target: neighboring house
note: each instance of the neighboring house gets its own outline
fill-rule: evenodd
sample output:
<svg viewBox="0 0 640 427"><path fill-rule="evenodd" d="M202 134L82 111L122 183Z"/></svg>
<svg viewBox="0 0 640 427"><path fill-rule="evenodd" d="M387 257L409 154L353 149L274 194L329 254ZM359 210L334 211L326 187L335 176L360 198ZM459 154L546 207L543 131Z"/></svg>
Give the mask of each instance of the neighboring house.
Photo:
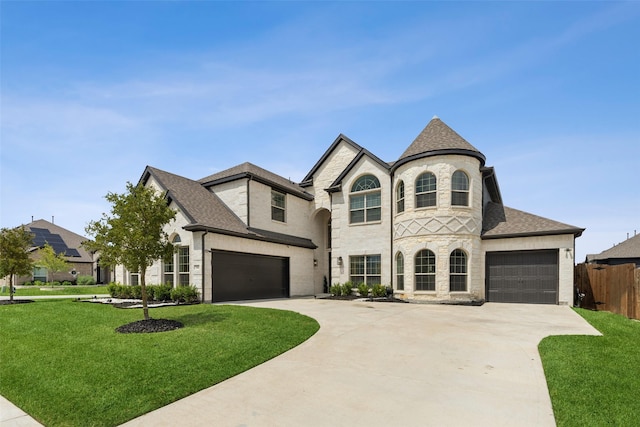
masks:
<svg viewBox="0 0 640 427"><path fill-rule="evenodd" d="M631 263L635 263L636 267L640 267L640 234L637 234L632 237L598 254L591 254L587 255L586 260L587 263L598 264L617 265Z"/></svg>
<svg viewBox="0 0 640 427"><path fill-rule="evenodd" d="M89 275L94 276L94 263L92 254L86 250L80 245L88 239L45 220L41 219L25 225L25 229L33 234L33 245L30 249L32 259L37 262L40 257L39 251L48 243L54 250L57 254L61 253L65 254L65 258L69 265L68 271L52 273L41 267L35 267L31 276L19 277L15 283L19 285L29 281L33 281L38 280L43 282L52 281L72 281L76 279L77 275ZM75 271L76 275L71 273Z"/></svg>
<svg viewBox="0 0 640 427"><path fill-rule="evenodd" d="M328 285L347 282L373 284L380 283L391 287L397 298L426 301L486 301L570 304L573 300L574 240L585 230L504 206L494 169L485 165L485 156L439 119L434 117L396 162L387 163L343 135L339 135L300 183L295 183L249 163L245 163L196 181L151 167L144 169L140 183L163 191L178 217L165 229L179 248L173 260L166 263L158 262L146 272L149 283L193 284L199 289L205 301L224 301L311 295L326 292ZM119 266L115 279L124 283L137 283L137 272L128 272Z"/></svg>

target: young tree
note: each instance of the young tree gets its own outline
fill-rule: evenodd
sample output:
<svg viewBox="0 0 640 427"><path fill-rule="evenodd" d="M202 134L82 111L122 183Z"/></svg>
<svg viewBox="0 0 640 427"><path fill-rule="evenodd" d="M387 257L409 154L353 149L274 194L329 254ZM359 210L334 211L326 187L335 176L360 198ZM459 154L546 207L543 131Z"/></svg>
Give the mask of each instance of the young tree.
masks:
<svg viewBox="0 0 640 427"><path fill-rule="evenodd" d="M100 252L101 264L110 266L123 265L129 272L139 272L144 316L144 320L149 320L145 277L146 269L159 259L166 259L174 253L174 245L169 242L167 234L164 230L164 226L174 219L176 214L168 205L164 195L158 193L153 189L139 185L135 186L128 182L126 194L108 193L105 198L112 204L111 216L103 215L102 219L90 222L85 229L88 234L94 237L94 241L88 241L83 244L92 251Z"/></svg>
<svg viewBox="0 0 640 427"><path fill-rule="evenodd" d="M33 235L22 226L12 229L2 228L0 231L0 277L9 277L10 301L13 302L14 289L13 284L13 275L22 276L31 274L33 266L28 251L32 244L33 239Z"/></svg>
<svg viewBox="0 0 640 427"><path fill-rule="evenodd" d="M39 266L47 269L48 273L51 273L50 281L53 287L54 278L53 274L59 272L69 269L69 263L67 262L63 253L56 254L52 246L51 247L47 242L40 251L40 258L34 263Z"/></svg>

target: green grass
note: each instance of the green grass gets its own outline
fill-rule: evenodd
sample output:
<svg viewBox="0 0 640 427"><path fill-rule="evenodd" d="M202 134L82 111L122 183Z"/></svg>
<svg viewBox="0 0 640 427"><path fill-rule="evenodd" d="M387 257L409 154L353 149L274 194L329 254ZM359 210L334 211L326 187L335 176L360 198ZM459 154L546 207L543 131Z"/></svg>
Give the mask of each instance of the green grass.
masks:
<svg viewBox="0 0 640 427"><path fill-rule="evenodd" d="M18 288L14 294L14 297L19 296L31 296L54 295L88 295L109 294L106 286L66 286L60 287L49 288L49 290L41 290L40 287L26 287ZM0 292L0 296L9 296L8 290L5 292Z"/></svg>
<svg viewBox="0 0 640 427"><path fill-rule="evenodd" d="M177 320L184 324L183 328L170 332L147 334L119 334L114 331L118 326L143 319L140 309L117 309L109 305L62 300L42 300L32 303L0 306L0 393L46 426L114 426L218 383L276 356L306 340L318 330L319 326L315 320L293 312L242 306L204 304L150 309L151 317Z"/></svg>
<svg viewBox="0 0 640 427"><path fill-rule="evenodd" d="M615 314L576 309L578 313L603 334L603 336L554 336L543 339L539 347L554 411L557 426L637 426L640 419L640 323Z"/></svg>

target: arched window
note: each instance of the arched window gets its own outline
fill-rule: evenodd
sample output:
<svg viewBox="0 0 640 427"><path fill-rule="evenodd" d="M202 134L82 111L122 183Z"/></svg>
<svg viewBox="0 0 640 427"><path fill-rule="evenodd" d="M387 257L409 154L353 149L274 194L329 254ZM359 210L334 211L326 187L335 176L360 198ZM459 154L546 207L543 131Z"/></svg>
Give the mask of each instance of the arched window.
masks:
<svg viewBox="0 0 640 427"><path fill-rule="evenodd" d="M404 211L405 204L404 201L404 182L400 180L396 188L396 213L400 213Z"/></svg>
<svg viewBox="0 0 640 427"><path fill-rule="evenodd" d="M351 189L350 200L350 223L357 223L377 221L381 221L381 193L379 180L374 175L365 175L356 180Z"/></svg>
<svg viewBox="0 0 640 427"><path fill-rule="evenodd" d="M465 252L460 249L455 249L450 256L450 292L467 292L467 257Z"/></svg>
<svg viewBox="0 0 640 427"><path fill-rule="evenodd" d="M423 249L416 254L415 259L415 291L435 291L435 281L436 265L435 254L431 251L427 249Z"/></svg>
<svg viewBox="0 0 640 427"><path fill-rule="evenodd" d="M415 186L416 198L416 208L436 206L436 178L434 174L430 172L427 172L422 174L417 178Z"/></svg>
<svg viewBox="0 0 640 427"><path fill-rule="evenodd" d="M404 290L404 257L402 253L398 252L396 256L396 290Z"/></svg>
<svg viewBox="0 0 640 427"><path fill-rule="evenodd" d="M451 202L452 206L469 206L469 179L466 173L460 170L458 170L453 173L452 179Z"/></svg>

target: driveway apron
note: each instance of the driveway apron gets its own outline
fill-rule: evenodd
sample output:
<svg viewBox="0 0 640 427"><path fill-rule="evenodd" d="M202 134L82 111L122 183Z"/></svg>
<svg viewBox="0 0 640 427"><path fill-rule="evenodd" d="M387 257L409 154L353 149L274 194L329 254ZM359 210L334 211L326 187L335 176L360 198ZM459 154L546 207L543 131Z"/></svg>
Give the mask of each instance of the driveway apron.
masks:
<svg viewBox="0 0 640 427"><path fill-rule="evenodd" d="M481 307L325 300L319 299L289 299L246 303L251 306L291 310L316 318L322 327L316 334L298 347L235 377L131 421L126 426L301 426L554 426L554 416L537 347L541 339L550 335L575 334L599 335L597 331L567 306L487 303Z"/></svg>

